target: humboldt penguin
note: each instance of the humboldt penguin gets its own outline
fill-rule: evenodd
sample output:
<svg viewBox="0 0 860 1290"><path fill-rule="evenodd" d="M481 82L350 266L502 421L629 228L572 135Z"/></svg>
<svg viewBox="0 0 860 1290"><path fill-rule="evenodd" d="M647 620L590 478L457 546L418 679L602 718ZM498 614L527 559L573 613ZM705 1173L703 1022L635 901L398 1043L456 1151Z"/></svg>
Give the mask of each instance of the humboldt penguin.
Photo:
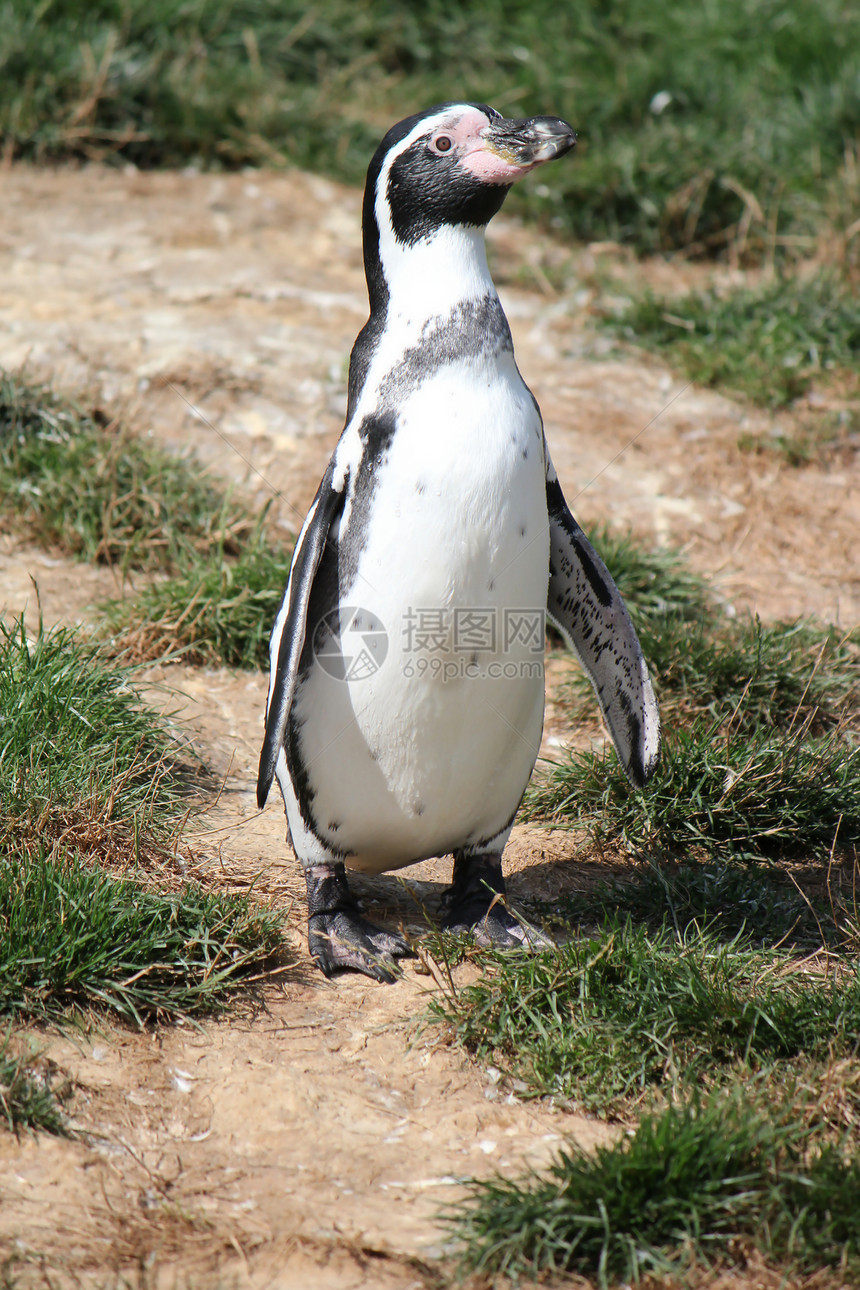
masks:
<svg viewBox="0 0 860 1290"><path fill-rule="evenodd" d="M261 809L276 776L284 798L290 838L307 880L310 954L326 975L348 967L387 983L396 977L396 959L411 952L404 937L366 921L348 885L346 869L373 874L452 853L454 875L444 903L444 927L473 930L480 944L540 945L541 935L521 922L505 903L502 854L539 750L544 713L544 626L548 619L578 656L590 679L623 768L634 785L644 785L659 761L659 713L635 630L614 582L568 509L547 449L539 408L515 363L510 329L488 269L484 234L515 181L573 148L576 136L568 123L553 117L510 120L482 103L446 103L402 120L387 133L369 165L363 204L363 246L370 312L350 355L346 424L298 537L287 587L271 638L271 671L257 793Z"/></svg>

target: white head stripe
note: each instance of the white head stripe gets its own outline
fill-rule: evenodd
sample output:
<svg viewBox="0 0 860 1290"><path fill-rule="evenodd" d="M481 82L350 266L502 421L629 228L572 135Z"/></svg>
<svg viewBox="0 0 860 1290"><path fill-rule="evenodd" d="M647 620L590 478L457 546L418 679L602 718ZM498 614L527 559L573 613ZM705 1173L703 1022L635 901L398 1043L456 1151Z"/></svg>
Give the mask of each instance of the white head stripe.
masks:
<svg viewBox="0 0 860 1290"><path fill-rule="evenodd" d="M382 165L376 183L376 191L374 199L374 210L381 236L383 231L394 234L386 199L389 176L394 162L417 140L437 126L448 124L468 110L475 112L476 116L485 116L483 112L466 104L460 105L454 104L432 117L423 117L404 138L388 152Z"/></svg>

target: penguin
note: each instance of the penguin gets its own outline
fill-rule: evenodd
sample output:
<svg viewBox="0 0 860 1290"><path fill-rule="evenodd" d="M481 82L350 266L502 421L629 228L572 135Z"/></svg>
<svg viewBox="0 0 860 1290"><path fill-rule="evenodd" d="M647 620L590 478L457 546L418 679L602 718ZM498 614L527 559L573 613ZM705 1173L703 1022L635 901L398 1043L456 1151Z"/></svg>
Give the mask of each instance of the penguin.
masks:
<svg viewBox="0 0 860 1290"><path fill-rule="evenodd" d="M612 578L567 507L547 447L538 405L516 366L510 330L488 268L484 234L515 181L575 147L574 129L558 118L507 119L484 103L441 103L394 125L370 161L363 203L363 249L370 314L351 352L345 426L300 532L270 644L271 667L257 793L261 810L276 777L284 800L289 837L306 877L309 953L326 976L347 968L390 983L411 948L404 937L366 921L348 885L346 869L376 874L437 856L454 855L452 882L443 900L444 928L473 931L480 945L533 947L548 943L507 907L501 857L539 751L544 711L544 626L555 625L588 674L621 763L633 785L645 785L660 759L660 720L649 674L630 617Z"/></svg>

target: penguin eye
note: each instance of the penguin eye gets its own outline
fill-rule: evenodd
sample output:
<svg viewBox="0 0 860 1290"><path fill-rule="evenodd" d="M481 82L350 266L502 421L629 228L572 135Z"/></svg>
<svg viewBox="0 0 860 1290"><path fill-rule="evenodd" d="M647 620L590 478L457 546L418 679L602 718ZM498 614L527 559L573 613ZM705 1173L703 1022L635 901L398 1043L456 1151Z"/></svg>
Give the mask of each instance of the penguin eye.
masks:
<svg viewBox="0 0 860 1290"><path fill-rule="evenodd" d="M434 150L440 153L447 153L453 146L453 140L448 136L443 134L436 137L433 141Z"/></svg>

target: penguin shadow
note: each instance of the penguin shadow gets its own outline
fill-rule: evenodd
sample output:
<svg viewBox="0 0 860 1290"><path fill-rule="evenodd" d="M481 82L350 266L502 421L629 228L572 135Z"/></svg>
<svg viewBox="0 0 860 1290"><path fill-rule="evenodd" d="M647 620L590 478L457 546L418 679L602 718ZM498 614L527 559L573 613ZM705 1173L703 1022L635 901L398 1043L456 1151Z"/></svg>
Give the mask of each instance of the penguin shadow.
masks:
<svg viewBox="0 0 860 1290"><path fill-rule="evenodd" d="M590 862L554 860L512 876L507 886L513 906L522 905L530 917L560 944L573 937L595 935L608 926L627 923L652 934L664 930L681 941L701 932L722 945L745 941L764 949L778 947L803 951L846 946L846 930L856 923L857 908L853 898L855 874L827 875L820 865L797 866L790 872L777 866L671 856L656 851L630 860Z"/></svg>
<svg viewBox="0 0 860 1290"><path fill-rule="evenodd" d="M370 876L354 872L350 873L350 886L360 903L363 913L373 922L399 931L414 940L439 933L445 912L445 900L450 884L454 860L449 856L413 865L406 870ZM602 863L539 860L506 873L506 902L514 913L536 928L546 930L556 942L562 942L576 933L583 922L577 914L578 901L610 872L621 875L629 871L630 865L609 866Z"/></svg>
<svg viewBox="0 0 860 1290"><path fill-rule="evenodd" d="M400 931L410 939L417 939L439 931L444 911L444 896L450 885L453 861L450 856L409 866L409 870L369 875L351 871L349 877L351 890L358 900L363 913L371 922Z"/></svg>
<svg viewBox="0 0 860 1290"><path fill-rule="evenodd" d="M851 913L851 874L838 886L846 888L844 900L833 883L828 889L819 865L788 872L775 867L712 862L654 854L627 860L544 859L506 873L507 899L510 908L561 946L572 938L597 934L609 924L627 923L650 932L665 930L682 939L700 930L724 945L742 938L759 946L804 949L840 944ZM409 870L372 876L351 874L351 885L371 921L398 929L415 941L439 931L452 865L449 857L412 866Z"/></svg>

